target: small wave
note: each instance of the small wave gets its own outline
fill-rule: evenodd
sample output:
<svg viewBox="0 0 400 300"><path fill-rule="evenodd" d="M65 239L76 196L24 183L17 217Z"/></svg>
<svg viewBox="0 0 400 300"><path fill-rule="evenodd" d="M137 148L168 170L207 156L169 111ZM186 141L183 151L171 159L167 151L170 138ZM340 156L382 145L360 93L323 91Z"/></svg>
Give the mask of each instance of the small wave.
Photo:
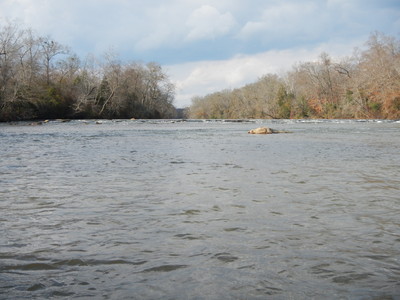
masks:
<svg viewBox="0 0 400 300"><path fill-rule="evenodd" d="M183 161L172 161L169 163L174 164L185 164L185 162Z"/></svg>
<svg viewBox="0 0 400 300"><path fill-rule="evenodd" d="M197 215L201 213L201 211L196 209L190 209L185 211L181 214L184 215Z"/></svg>
<svg viewBox="0 0 400 300"><path fill-rule="evenodd" d="M322 277L323 276L327 277L328 276L333 276L334 272L334 270L331 270L330 267L331 267L330 264L326 263L321 263L323 264L319 264L312 267L311 268L310 272L313 274L318 275Z"/></svg>
<svg viewBox="0 0 400 300"><path fill-rule="evenodd" d="M12 271L16 270L31 271L54 270L62 267L69 266L77 266L82 267L87 266L110 265L126 264L129 265L140 265L148 262L143 260L135 261L130 261L121 259L109 260L92 260L74 259L65 260L57 261L50 263L32 263L13 265L5 266L2 268L3 270Z"/></svg>
<svg viewBox="0 0 400 300"><path fill-rule="evenodd" d="M229 232L238 232L245 231L245 229L243 228L238 227L234 227L232 228L225 228L224 231Z"/></svg>
<svg viewBox="0 0 400 300"><path fill-rule="evenodd" d="M74 294L73 292L65 291L53 291L51 294L51 296L56 297L66 297L73 296Z"/></svg>
<svg viewBox="0 0 400 300"><path fill-rule="evenodd" d="M340 284L351 284L355 282L356 281L368 279L370 277L374 275L370 273L364 273L362 274L352 274L340 276L337 276L332 279L333 282Z"/></svg>
<svg viewBox="0 0 400 300"><path fill-rule="evenodd" d="M44 284L38 283L39 284L34 284L30 286L27 290L28 291L35 291L43 289L47 288L46 287Z"/></svg>
<svg viewBox="0 0 400 300"><path fill-rule="evenodd" d="M281 288L275 287L273 282L271 282L264 280L265 281L258 282L255 287L257 291L262 292L266 295L269 296L273 296L279 294L281 294L283 290Z"/></svg>
<svg viewBox="0 0 400 300"><path fill-rule="evenodd" d="M109 260L89 260L75 259L71 259L69 260L65 260L59 261L55 263L54 264L58 266L87 266L108 265L116 265L120 264L135 265L140 265L146 263L147 261L140 260L138 261L130 261L121 259Z"/></svg>
<svg viewBox="0 0 400 300"><path fill-rule="evenodd" d="M147 273L148 272L169 272L183 268L189 267L186 265L162 265L160 266L154 267L146 269L141 272L143 272Z"/></svg>
<svg viewBox="0 0 400 300"><path fill-rule="evenodd" d="M225 263L233 262L239 259L238 257L234 256L229 253L225 253L225 252L223 253L218 253L213 256L215 258Z"/></svg>
<svg viewBox="0 0 400 300"><path fill-rule="evenodd" d="M14 270L35 271L44 270L53 270L58 268L55 265L46 263L28 263L30 264L15 265L9 266L5 266L4 265L3 270L9 270L7 271Z"/></svg>
<svg viewBox="0 0 400 300"><path fill-rule="evenodd" d="M175 237L188 240L203 240L209 238L208 236L204 236L202 235L198 236L190 234L177 234L173 236Z"/></svg>

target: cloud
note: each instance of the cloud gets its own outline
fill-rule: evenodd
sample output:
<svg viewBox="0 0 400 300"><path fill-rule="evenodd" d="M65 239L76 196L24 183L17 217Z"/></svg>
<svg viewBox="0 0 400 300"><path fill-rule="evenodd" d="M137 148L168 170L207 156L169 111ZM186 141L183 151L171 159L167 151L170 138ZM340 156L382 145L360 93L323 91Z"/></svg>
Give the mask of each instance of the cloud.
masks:
<svg viewBox="0 0 400 300"><path fill-rule="evenodd" d="M59 42L68 45L81 56L91 52L99 56L111 46L126 59L161 62L162 64L180 61L229 58L236 53L256 53L273 49L283 49L319 43L339 37L351 39L355 36L365 35L374 30L398 34L399 8L396 0L356 0L352 1L338 0L289 0L285 1L273 0L252 0L250 4L243 0L168 0L149 0L145 2L137 0L0 0L0 18L17 19L26 26L35 29L39 35L50 35Z"/></svg>
<svg viewBox="0 0 400 300"><path fill-rule="evenodd" d="M190 31L187 36L187 40L191 41L195 40L204 39L213 39L219 36L223 35L227 33L234 27L235 23L235 19L230 12L220 13L215 7L208 5L204 5L199 8L193 11L186 23Z"/></svg>
<svg viewBox="0 0 400 300"><path fill-rule="evenodd" d="M275 39L298 38L298 36L305 36L314 35L313 32L319 32L319 27L314 25L324 23L324 11L315 2L303 1L301 2L281 2L273 6L264 8L260 17L254 20L250 20L242 27L237 36L242 39L250 39L257 38L269 40Z"/></svg>

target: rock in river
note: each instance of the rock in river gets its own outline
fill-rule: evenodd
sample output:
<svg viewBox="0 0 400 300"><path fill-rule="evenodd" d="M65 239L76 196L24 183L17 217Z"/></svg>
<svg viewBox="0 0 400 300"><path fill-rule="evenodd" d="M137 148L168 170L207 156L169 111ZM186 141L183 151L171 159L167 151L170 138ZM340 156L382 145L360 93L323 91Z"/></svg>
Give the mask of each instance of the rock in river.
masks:
<svg viewBox="0 0 400 300"><path fill-rule="evenodd" d="M289 133L288 131L284 131L276 130L271 128L265 127L258 127L260 128L253 129L247 132L250 134L265 134L282 133Z"/></svg>

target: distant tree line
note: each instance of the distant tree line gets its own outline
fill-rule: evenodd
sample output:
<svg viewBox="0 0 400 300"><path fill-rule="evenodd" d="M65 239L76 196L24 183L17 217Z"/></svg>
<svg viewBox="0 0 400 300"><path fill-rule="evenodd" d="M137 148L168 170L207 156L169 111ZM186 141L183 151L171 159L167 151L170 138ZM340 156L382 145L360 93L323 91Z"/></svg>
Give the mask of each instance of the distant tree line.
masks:
<svg viewBox="0 0 400 300"><path fill-rule="evenodd" d="M320 55L318 61L301 63L293 66L292 70L281 76L270 74L264 76L256 82L234 90L226 90L200 97L193 98L189 109L188 118L272 118L276 119L283 118L383 118L396 119L400 118L400 44L399 40L381 33L372 33L363 51L355 49L353 56L335 62L326 52Z"/></svg>
<svg viewBox="0 0 400 300"><path fill-rule="evenodd" d="M107 54L100 60L89 54L86 59L82 61L67 47L47 37L37 36L31 29L22 29L16 24L10 23L4 26L0 26L0 121L35 119L76 118L170 118L175 117L176 111L173 105L174 93L174 86L160 66L156 63L143 64L139 63L122 64L115 55Z"/></svg>

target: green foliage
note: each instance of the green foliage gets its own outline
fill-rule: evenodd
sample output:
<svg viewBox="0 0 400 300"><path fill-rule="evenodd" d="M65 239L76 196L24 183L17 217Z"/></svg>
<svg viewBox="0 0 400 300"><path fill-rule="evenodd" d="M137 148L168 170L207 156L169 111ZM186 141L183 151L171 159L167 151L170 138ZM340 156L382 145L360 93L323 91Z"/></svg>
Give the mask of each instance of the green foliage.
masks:
<svg viewBox="0 0 400 300"><path fill-rule="evenodd" d="M400 97L395 97L393 100L393 109L399 112L400 114Z"/></svg>
<svg viewBox="0 0 400 300"><path fill-rule="evenodd" d="M103 105L106 101L108 97L109 97L111 93L109 84L106 78L102 78L104 79L102 80L96 96L96 103L100 105Z"/></svg>
<svg viewBox="0 0 400 300"><path fill-rule="evenodd" d="M304 118L308 118L311 117L311 110L305 97L303 96L301 96L296 99L294 99L294 102L296 106L294 110L293 108L292 114L292 118L300 119Z"/></svg>
<svg viewBox="0 0 400 300"><path fill-rule="evenodd" d="M340 117L338 111L338 107L336 103L334 103L328 102L323 105L323 110L324 114L323 117L329 119L334 118L338 118Z"/></svg>
<svg viewBox="0 0 400 300"><path fill-rule="evenodd" d="M376 113L380 111L382 106L382 104L377 102L369 102L368 104L368 108L374 113Z"/></svg>
<svg viewBox="0 0 400 300"><path fill-rule="evenodd" d="M353 91L349 90L346 90L346 95L345 100L350 103L354 101Z"/></svg>
<svg viewBox="0 0 400 300"><path fill-rule="evenodd" d="M279 109L278 118L287 119L291 118L291 112L292 100L294 99L294 95L292 94L288 94L284 86L281 86L279 89L277 94L278 102Z"/></svg>
<svg viewBox="0 0 400 300"><path fill-rule="evenodd" d="M55 86L47 86L41 90L43 91L36 94L36 99L30 102L32 107L34 107L35 115L34 113L35 118L42 119L50 119L63 118L70 117L72 112L72 100L62 93L61 89Z"/></svg>

